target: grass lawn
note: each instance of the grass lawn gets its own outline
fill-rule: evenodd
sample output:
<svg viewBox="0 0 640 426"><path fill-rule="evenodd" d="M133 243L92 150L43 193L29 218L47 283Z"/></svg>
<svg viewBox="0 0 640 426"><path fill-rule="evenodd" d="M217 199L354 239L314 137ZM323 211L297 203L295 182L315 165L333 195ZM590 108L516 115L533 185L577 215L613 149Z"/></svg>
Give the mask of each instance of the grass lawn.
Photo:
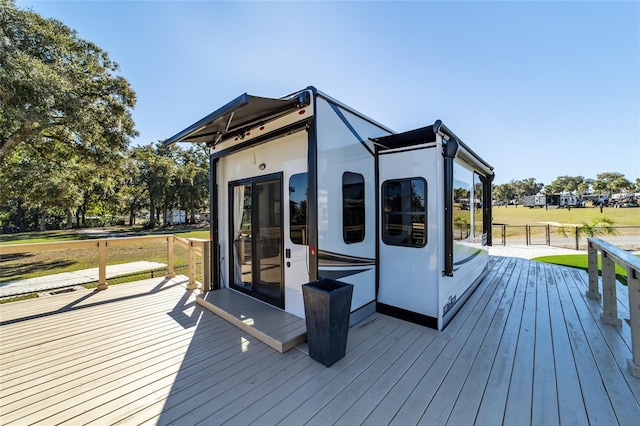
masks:
<svg viewBox="0 0 640 426"><path fill-rule="evenodd" d="M588 269L588 254L572 254L570 255L558 255L537 257L531 260L547 263L572 267L581 269L587 271ZM626 285L627 281L627 273L625 269L616 264L615 269L617 279ZM602 272L602 266L601 257L599 254L598 259L599 276ZM640 254L635 256L640 257Z"/></svg>
<svg viewBox="0 0 640 426"><path fill-rule="evenodd" d="M5 255L0 255L0 283L9 281L97 267L98 263L98 249L74 248L75 249L52 250ZM0 254L2 245L13 244L24 244L107 238L114 235L123 236L153 235L154 233L120 227L115 227L96 230L66 230L0 235ZM136 242L128 245L109 247L107 253L107 263L111 265L143 260L166 263L167 259L166 243L160 242ZM209 229L175 229L174 235L184 238L194 238L209 239ZM177 245L174 248L174 265L188 264L188 250Z"/></svg>
<svg viewBox="0 0 640 426"><path fill-rule="evenodd" d="M536 225L550 223L571 224L580 225L584 223L589 223L598 218L606 217L612 220L615 226L636 226L640 225L640 208L617 208L605 207L602 214L599 208L589 206L585 208L573 208L570 210L563 208L550 208L548 211L543 208L530 208L510 206L492 206L493 223L506 224L512 226Z"/></svg>

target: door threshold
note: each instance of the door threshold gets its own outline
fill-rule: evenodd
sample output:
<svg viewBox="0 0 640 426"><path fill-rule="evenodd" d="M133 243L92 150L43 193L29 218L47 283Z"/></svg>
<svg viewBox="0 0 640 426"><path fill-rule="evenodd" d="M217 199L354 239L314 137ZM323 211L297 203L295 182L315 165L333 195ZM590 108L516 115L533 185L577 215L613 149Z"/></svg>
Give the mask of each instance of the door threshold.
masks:
<svg viewBox="0 0 640 426"><path fill-rule="evenodd" d="M226 320L281 353L285 352L306 340L306 325L305 320L268 304L228 288L210 291L195 298L198 304Z"/></svg>

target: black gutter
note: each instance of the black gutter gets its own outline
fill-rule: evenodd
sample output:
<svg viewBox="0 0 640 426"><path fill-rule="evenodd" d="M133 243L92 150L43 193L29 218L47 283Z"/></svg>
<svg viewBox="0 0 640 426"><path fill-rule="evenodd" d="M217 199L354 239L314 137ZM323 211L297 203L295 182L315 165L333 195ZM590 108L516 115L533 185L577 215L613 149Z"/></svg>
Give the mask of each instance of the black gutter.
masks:
<svg viewBox="0 0 640 426"><path fill-rule="evenodd" d="M220 277L220 249L218 229L219 228L218 203L217 173L218 165L218 159L210 155L210 228L210 259L211 263L210 270L211 271L210 278L211 282L204 285L209 285L209 290L216 290L221 288Z"/></svg>
<svg viewBox="0 0 640 426"><path fill-rule="evenodd" d="M482 181L483 185L483 207L484 211L483 220L483 227L487 235L487 239L486 243L488 246L492 246L492 183L496 175L492 174L484 177Z"/></svg>
<svg viewBox="0 0 640 426"><path fill-rule="evenodd" d="M443 275L448 276L453 276L453 207L454 201L453 197L454 175L454 160L459 148L458 140L452 137L446 144L443 149L444 163L444 228L444 245L445 265Z"/></svg>
<svg viewBox="0 0 640 426"><path fill-rule="evenodd" d="M313 97L312 101L314 112L312 119L308 123L306 128L308 135L308 167L307 165L308 193L307 218L309 273L309 279L311 282L319 279L318 274L319 253L318 240L318 161L317 157L318 153L318 132L317 119L318 115L317 106L317 97L321 95L314 86L310 86L305 89L310 91Z"/></svg>
<svg viewBox="0 0 640 426"><path fill-rule="evenodd" d="M307 210L308 236L309 277L309 281L316 281L318 278L318 205L318 180L317 176L318 172L317 161L317 121L315 113L314 118L307 126L308 138L308 206Z"/></svg>

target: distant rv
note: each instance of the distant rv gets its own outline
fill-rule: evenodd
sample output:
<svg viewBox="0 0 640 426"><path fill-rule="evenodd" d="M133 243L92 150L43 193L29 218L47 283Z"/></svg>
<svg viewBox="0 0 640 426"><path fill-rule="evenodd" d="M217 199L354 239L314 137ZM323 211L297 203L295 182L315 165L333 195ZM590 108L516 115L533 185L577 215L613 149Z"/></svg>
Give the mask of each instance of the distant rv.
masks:
<svg viewBox="0 0 640 426"><path fill-rule="evenodd" d="M442 330L488 272L488 247L491 243L491 187L494 169L441 122L399 134L310 86L281 98L266 98L244 94L166 140L165 144L184 142L206 143L210 150L211 183L212 289L227 287L304 318L302 284L322 278L338 279L354 286L351 310L351 325L377 311ZM468 200L480 200L470 208Z"/></svg>
<svg viewBox="0 0 640 426"><path fill-rule="evenodd" d="M523 199L523 206L532 208L537 207L543 207L547 205L547 201L546 196L542 194L537 194L539 195L524 196Z"/></svg>

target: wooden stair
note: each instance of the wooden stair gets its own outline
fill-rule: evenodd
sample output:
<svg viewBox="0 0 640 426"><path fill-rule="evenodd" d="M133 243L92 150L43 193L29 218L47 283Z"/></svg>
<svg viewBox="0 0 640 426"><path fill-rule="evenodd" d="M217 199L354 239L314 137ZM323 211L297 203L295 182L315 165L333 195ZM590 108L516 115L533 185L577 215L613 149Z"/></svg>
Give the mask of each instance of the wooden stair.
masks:
<svg viewBox="0 0 640 426"><path fill-rule="evenodd" d="M197 303L258 339L281 353L285 352L306 340L306 327L305 320L277 308L228 288L208 292L196 298Z"/></svg>

